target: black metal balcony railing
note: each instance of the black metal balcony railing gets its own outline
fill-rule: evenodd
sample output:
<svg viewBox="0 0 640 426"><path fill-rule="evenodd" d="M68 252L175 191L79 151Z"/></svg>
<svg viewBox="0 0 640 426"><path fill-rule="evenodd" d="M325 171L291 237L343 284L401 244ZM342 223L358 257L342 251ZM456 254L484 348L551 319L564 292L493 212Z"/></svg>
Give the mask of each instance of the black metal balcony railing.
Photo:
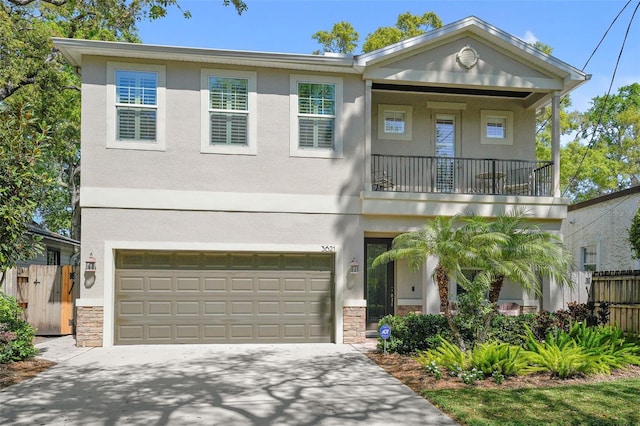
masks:
<svg viewBox="0 0 640 426"><path fill-rule="evenodd" d="M508 160L447 157L435 157L384 155L372 154L372 185L374 191L428 193L446 193L503 195L552 196L552 162L544 161Z"/></svg>

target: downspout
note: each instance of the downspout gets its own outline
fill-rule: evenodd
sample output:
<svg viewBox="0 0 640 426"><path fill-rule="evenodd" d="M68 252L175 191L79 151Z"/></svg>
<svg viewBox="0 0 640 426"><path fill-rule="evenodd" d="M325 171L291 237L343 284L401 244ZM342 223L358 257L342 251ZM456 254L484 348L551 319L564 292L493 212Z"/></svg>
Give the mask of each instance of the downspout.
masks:
<svg viewBox="0 0 640 426"><path fill-rule="evenodd" d="M560 197L560 95L558 92L554 92L552 99L552 130L551 134L552 156L553 165L552 172L552 181L553 197Z"/></svg>

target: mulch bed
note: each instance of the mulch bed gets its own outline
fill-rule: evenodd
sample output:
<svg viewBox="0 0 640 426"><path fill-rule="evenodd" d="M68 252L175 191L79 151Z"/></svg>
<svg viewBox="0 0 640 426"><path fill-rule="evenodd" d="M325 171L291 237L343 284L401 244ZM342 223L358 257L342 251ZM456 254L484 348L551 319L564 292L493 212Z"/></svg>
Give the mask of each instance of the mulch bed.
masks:
<svg viewBox="0 0 640 426"><path fill-rule="evenodd" d="M422 390L453 389L468 387L460 378L448 376L443 370L443 377L437 380L422 367L409 355L405 355L375 352L370 352L365 354L385 370L419 394ZM561 386L595 383L620 379L640 377L640 367L632 366L626 370L614 370L611 375L597 375L584 377L575 377L567 379L560 379L552 377L547 373L540 373L506 378L502 384L498 384L490 377L480 381L476 381L473 386L478 388L495 389L507 389Z"/></svg>
<svg viewBox="0 0 640 426"><path fill-rule="evenodd" d="M56 363L46 360L38 358L33 358L27 360L5 364L0 364L0 389L6 388L6 387L23 381L33 377L56 364Z"/></svg>

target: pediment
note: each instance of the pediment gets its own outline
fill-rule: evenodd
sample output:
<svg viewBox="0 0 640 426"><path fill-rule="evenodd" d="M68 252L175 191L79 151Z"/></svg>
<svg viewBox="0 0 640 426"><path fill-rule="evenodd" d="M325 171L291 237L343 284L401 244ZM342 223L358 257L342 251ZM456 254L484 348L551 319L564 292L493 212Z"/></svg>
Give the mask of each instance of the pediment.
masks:
<svg viewBox="0 0 640 426"><path fill-rule="evenodd" d="M378 83L388 83L410 85L443 86L454 86L479 89L536 92L545 92L563 89L563 79L544 70L527 60L471 34L467 34L438 43L430 43L418 49L413 48L382 60L364 70L364 77ZM477 61L469 61L470 52L477 52ZM462 62L458 57L462 52ZM462 63L466 57L466 66Z"/></svg>

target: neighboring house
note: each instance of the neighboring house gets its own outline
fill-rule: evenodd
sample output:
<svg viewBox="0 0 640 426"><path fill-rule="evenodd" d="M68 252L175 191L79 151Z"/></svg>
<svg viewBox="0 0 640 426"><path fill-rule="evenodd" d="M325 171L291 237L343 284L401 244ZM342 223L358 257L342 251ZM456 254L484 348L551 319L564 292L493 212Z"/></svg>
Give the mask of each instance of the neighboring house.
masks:
<svg viewBox="0 0 640 426"><path fill-rule="evenodd" d="M629 241L629 231L634 216L640 205L640 185L627 189L568 206L567 218L563 221L562 233L566 247L573 253L577 269L583 271L612 271L635 270L640 269L640 261L633 258L633 253Z"/></svg>
<svg viewBox="0 0 640 426"><path fill-rule="evenodd" d="M27 267L30 265L72 265L77 263L73 257L76 250L80 248L80 242L65 236L47 230L35 225L29 225L28 229L30 233L41 238L41 243L44 248L43 252L34 258L17 262L17 267Z"/></svg>
<svg viewBox="0 0 640 426"><path fill-rule="evenodd" d="M17 282L17 277L23 268L27 268L32 265L45 265L50 266L73 265L77 263L74 253L79 252L81 242L47 230L41 227L35 223L28 226L28 232L33 235L41 238L40 242L43 247L43 251L35 257L31 259L25 259L17 262L16 268L9 269L4 277L4 282L0 283L0 287L5 293L14 297L18 296Z"/></svg>
<svg viewBox="0 0 640 426"><path fill-rule="evenodd" d="M24 311L24 319L37 330L37 335L53 335L72 334L74 322L74 302L79 293L78 288L74 283L77 279L74 270L78 262L80 247L81 242L47 230L34 223L28 227L28 233L40 238L40 243L43 247L43 251L35 257L17 262L16 268L9 269L3 277L3 281L0 285L0 290L15 298Z"/></svg>
<svg viewBox="0 0 640 426"><path fill-rule="evenodd" d="M153 343L280 342L361 342L384 314L413 312L438 313L438 292L432 276L433 258L417 273L403 261L372 269L369 264L400 233L417 229L434 216L456 214L469 209L489 218L520 205L528 210L531 220L558 234L569 203L559 195L559 98L589 79L583 72L472 16L417 37L363 55L310 55L237 51L63 39L53 41L82 76L82 258L96 257L96 271L85 271L78 307L78 346ZM553 144L555 163L535 160L536 110L551 103L553 107ZM553 283L545 283L542 303L513 285L504 288L500 301L517 303L526 309L555 308Z"/></svg>

